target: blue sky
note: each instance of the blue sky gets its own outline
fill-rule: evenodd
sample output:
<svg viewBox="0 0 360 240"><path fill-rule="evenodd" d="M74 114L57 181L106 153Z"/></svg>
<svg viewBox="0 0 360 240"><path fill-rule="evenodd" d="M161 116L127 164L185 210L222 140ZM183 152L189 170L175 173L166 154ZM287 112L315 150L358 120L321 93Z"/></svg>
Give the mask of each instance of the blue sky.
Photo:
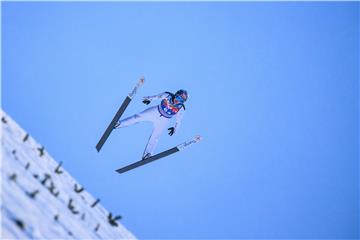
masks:
<svg viewBox="0 0 360 240"><path fill-rule="evenodd" d="M64 167L111 212L124 216L122 222L139 238L354 238L359 236L358 96L359 38L359 3L274 2L270 3L253 2L165 3L120 3L44 3L2 2L2 107L56 159L64 162ZM123 116L128 116L146 108L141 101L142 96L183 88L188 90L190 97L181 128L174 136L162 135L157 150L162 151L200 134L204 137L202 142L184 151L122 175L117 174L114 170L140 159L152 127L148 122L113 132L100 153L96 152L95 145L121 103L141 75L147 79Z"/></svg>

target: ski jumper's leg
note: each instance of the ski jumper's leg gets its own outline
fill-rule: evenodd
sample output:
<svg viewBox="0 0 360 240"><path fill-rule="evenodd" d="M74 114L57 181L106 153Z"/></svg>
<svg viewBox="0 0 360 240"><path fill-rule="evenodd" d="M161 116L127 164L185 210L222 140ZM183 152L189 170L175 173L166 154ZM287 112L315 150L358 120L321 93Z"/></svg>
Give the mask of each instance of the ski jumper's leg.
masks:
<svg viewBox="0 0 360 240"><path fill-rule="evenodd" d="M159 139L159 138L162 133L167 126L169 121L169 119L161 116L158 114L157 114L155 119L153 119L154 127L153 131L149 139L146 147L143 154L143 158L146 154L150 153L152 156Z"/></svg>
<svg viewBox="0 0 360 240"><path fill-rule="evenodd" d="M156 106L153 107L151 107L141 112L129 117L124 119L119 122L120 123L119 128L121 128L129 126L140 122L147 121L152 121L152 115L154 115L154 110L158 111Z"/></svg>

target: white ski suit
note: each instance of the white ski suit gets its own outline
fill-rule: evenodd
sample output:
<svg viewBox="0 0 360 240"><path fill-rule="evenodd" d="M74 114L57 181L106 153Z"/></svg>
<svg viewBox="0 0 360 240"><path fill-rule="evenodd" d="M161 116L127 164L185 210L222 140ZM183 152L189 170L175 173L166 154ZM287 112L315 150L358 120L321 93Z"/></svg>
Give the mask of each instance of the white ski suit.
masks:
<svg viewBox="0 0 360 240"><path fill-rule="evenodd" d="M153 130L151 134L143 154L143 158L144 157L149 154L152 155L159 140L160 136L167 126L172 116L173 116L176 115L176 123L174 127L174 134L180 126L184 113L184 108L179 108L174 115L168 115L165 113L161 114L162 107L164 102L168 102L166 98L170 97L168 93L162 93L157 95L144 97L144 100L149 100L151 101L157 99L163 99L160 105L150 107L143 111L120 121L118 128L126 127L141 122L147 121L153 123Z"/></svg>

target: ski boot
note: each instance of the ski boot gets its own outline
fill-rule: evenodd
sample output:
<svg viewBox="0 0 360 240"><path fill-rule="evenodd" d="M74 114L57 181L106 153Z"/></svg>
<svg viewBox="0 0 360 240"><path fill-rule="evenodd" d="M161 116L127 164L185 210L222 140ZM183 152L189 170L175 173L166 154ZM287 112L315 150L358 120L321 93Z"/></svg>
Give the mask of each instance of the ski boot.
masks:
<svg viewBox="0 0 360 240"><path fill-rule="evenodd" d="M151 157L151 154L150 153L147 153L143 156L142 160L144 160Z"/></svg>
<svg viewBox="0 0 360 240"><path fill-rule="evenodd" d="M115 125L114 128L115 129L119 128L120 124L119 120Z"/></svg>

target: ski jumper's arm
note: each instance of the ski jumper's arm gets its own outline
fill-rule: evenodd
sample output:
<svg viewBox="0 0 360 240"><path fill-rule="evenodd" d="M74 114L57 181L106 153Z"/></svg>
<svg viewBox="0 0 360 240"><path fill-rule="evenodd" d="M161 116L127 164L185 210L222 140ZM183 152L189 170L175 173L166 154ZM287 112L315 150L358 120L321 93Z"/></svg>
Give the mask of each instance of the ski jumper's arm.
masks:
<svg viewBox="0 0 360 240"><path fill-rule="evenodd" d="M165 92L161 93L157 95L151 96L147 96L143 97L144 100L148 100L150 101L158 99L162 99L166 98L169 94Z"/></svg>
<svg viewBox="0 0 360 240"><path fill-rule="evenodd" d="M185 113L185 112L184 108L181 108L176 115L176 122L174 128L174 132L176 132L179 128L181 124L183 117Z"/></svg>

